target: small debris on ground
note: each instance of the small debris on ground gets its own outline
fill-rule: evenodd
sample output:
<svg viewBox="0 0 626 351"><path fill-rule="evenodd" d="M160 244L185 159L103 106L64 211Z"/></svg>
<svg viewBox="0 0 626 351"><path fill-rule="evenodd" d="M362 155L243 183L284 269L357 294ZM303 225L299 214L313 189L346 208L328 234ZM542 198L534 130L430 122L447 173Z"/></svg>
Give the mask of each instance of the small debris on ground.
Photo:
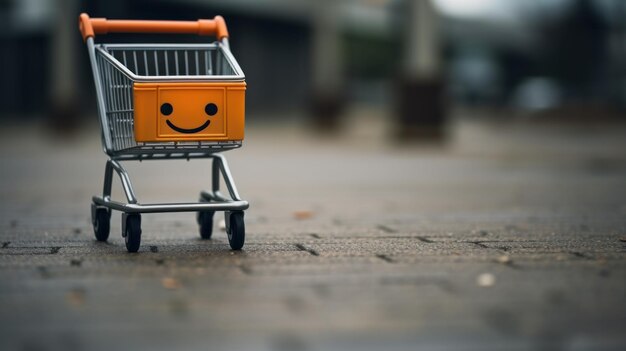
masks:
<svg viewBox="0 0 626 351"><path fill-rule="evenodd" d="M168 277L161 279L161 283L164 288L172 290L178 289L182 287L181 283L176 279L174 278Z"/></svg>
<svg viewBox="0 0 626 351"><path fill-rule="evenodd" d="M626 237L621 237L619 240L622 242L626 242Z"/></svg>
<svg viewBox="0 0 626 351"><path fill-rule="evenodd" d="M304 220L309 219L313 217L313 212L311 211L294 211L293 214L294 218L298 220Z"/></svg>
<svg viewBox="0 0 626 351"><path fill-rule="evenodd" d="M497 258L497 262L499 263L506 264L510 264L512 262L509 256L507 255L502 255Z"/></svg>
<svg viewBox="0 0 626 351"><path fill-rule="evenodd" d="M494 285L496 279L494 275L489 273L483 273L478 276L476 280L477 285L481 287L490 287Z"/></svg>
<svg viewBox="0 0 626 351"><path fill-rule="evenodd" d="M85 293L83 289L73 289L66 294L66 299L68 303L69 304L76 307L81 306L84 304L85 300Z"/></svg>

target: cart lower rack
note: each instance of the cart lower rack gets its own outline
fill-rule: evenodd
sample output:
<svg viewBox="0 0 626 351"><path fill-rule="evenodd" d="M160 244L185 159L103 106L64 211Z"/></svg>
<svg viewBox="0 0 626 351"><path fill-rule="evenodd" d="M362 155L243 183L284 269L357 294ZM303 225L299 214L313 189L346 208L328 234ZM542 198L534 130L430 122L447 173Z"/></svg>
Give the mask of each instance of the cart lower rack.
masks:
<svg viewBox="0 0 626 351"><path fill-rule="evenodd" d="M244 211L249 207L248 203L240 198L225 158L220 152L241 147L244 134L245 96L245 77L229 48L227 27L220 15L211 20L199 20L195 22L108 20L82 14L79 18L79 28L87 44L96 90L103 148L109 158L106 163L102 196L94 196L91 208L92 222L97 241L105 241L109 238L111 210L122 211L122 234L129 252L138 252L141 241L141 213L170 212L196 212L201 238L208 239L212 237L213 218L216 211L224 211L228 239L232 249L237 250L243 247L245 239ZM144 204L137 201L128 173L120 162L138 160L188 159L212 158L212 186L210 191L201 191L199 202ZM218 41L205 44L94 44L95 34L105 34L110 32L183 33L217 36ZM122 202L111 199L113 171L119 176L127 202ZM228 196L223 195L219 190L221 178L226 185Z"/></svg>

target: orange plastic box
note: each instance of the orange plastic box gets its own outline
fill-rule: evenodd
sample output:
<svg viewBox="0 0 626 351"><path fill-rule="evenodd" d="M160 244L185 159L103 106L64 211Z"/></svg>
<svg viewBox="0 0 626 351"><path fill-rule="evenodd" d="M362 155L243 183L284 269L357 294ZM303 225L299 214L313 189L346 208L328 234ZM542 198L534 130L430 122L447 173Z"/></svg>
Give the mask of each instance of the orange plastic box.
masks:
<svg viewBox="0 0 626 351"><path fill-rule="evenodd" d="M133 88L134 110L134 131L136 141L141 142L164 141L218 141L226 140L239 141L244 139L245 105L245 82L224 82L208 83L135 83Z"/></svg>

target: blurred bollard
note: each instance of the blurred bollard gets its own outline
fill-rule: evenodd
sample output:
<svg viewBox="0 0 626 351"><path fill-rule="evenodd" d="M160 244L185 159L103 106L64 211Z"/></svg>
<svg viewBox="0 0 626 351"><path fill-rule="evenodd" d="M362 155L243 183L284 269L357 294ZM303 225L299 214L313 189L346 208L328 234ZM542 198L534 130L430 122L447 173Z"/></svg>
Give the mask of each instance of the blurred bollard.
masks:
<svg viewBox="0 0 626 351"><path fill-rule="evenodd" d="M311 99L310 110L314 127L319 131L324 132L336 131L339 126L339 117L345 105L345 96L343 92L345 85L345 76L342 68L341 51L341 41L339 23L340 16L338 3L333 0L319 0L314 6L312 51L313 59Z"/></svg>
<svg viewBox="0 0 626 351"><path fill-rule="evenodd" d="M396 128L396 135L400 141L439 141L445 139L445 104L443 100L444 84L439 80L414 80L406 79L400 81L396 91L398 103L397 109L398 117Z"/></svg>
<svg viewBox="0 0 626 351"><path fill-rule="evenodd" d="M445 87L441 67L439 19L431 0L405 0L400 9L401 28L403 39L403 60L399 80L396 89L396 135L400 141L440 141L445 139L446 108L444 98Z"/></svg>
<svg viewBox="0 0 626 351"><path fill-rule="evenodd" d="M56 5L55 21L51 28L51 62L50 66L51 78L49 97L48 125L53 131L63 134L76 130L80 121L80 101L77 76L76 57L76 41L81 39L76 34L77 22L75 18L78 8L75 0L56 0Z"/></svg>

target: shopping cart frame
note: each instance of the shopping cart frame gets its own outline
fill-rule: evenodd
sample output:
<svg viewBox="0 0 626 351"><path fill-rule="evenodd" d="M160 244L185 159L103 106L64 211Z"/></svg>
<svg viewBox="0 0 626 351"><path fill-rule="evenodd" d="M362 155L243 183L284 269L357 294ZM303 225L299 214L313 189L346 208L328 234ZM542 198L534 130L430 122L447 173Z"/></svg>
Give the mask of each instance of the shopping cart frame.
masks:
<svg viewBox="0 0 626 351"><path fill-rule="evenodd" d="M118 148L112 139L101 72L102 66L97 60L105 59L133 82L148 81L165 81L190 80L205 81L211 79L201 76L141 76L132 72L110 55L105 55L108 47L121 48L128 46L150 48L157 46L176 49L190 47L210 47L221 51L228 62L233 68L235 74L218 77L220 81L234 80L243 81L245 77L230 51L226 26L224 21L219 15L212 20L200 20L196 22L168 21L119 21L95 18L91 19L86 13L79 16L79 28L87 45L96 91L103 149L108 158L105 167L102 196L93 196L91 210L92 222L97 240L106 241L109 235L111 210L122 211L122 235L125 239L127 250L132 253L139 250L141 239L141 213L179 212L196 212L202 238L210 238L212 234L213 216L216 211L224 211L227 234L231 248L235 250L241 249L245 241L244 210L248 209L249 203L240 197L225 157L220 152L241 147L241 141L135 143L130 147ZM176 159L212 159L211 191L200 191L200 202L174 203L140 203L135 194L128 172L122 165L121 161L134 161ZM203 35L215 35L218 39L217 43L199 45L189 44L132 45L122 44L95 44L95 34L104 34L110 32L140 32L193 33ZM126 203L111 199L113 176L113 171L118 175L126 199ZM225 183L229 197L223 195L220 189L221 178Z"/></svg>

